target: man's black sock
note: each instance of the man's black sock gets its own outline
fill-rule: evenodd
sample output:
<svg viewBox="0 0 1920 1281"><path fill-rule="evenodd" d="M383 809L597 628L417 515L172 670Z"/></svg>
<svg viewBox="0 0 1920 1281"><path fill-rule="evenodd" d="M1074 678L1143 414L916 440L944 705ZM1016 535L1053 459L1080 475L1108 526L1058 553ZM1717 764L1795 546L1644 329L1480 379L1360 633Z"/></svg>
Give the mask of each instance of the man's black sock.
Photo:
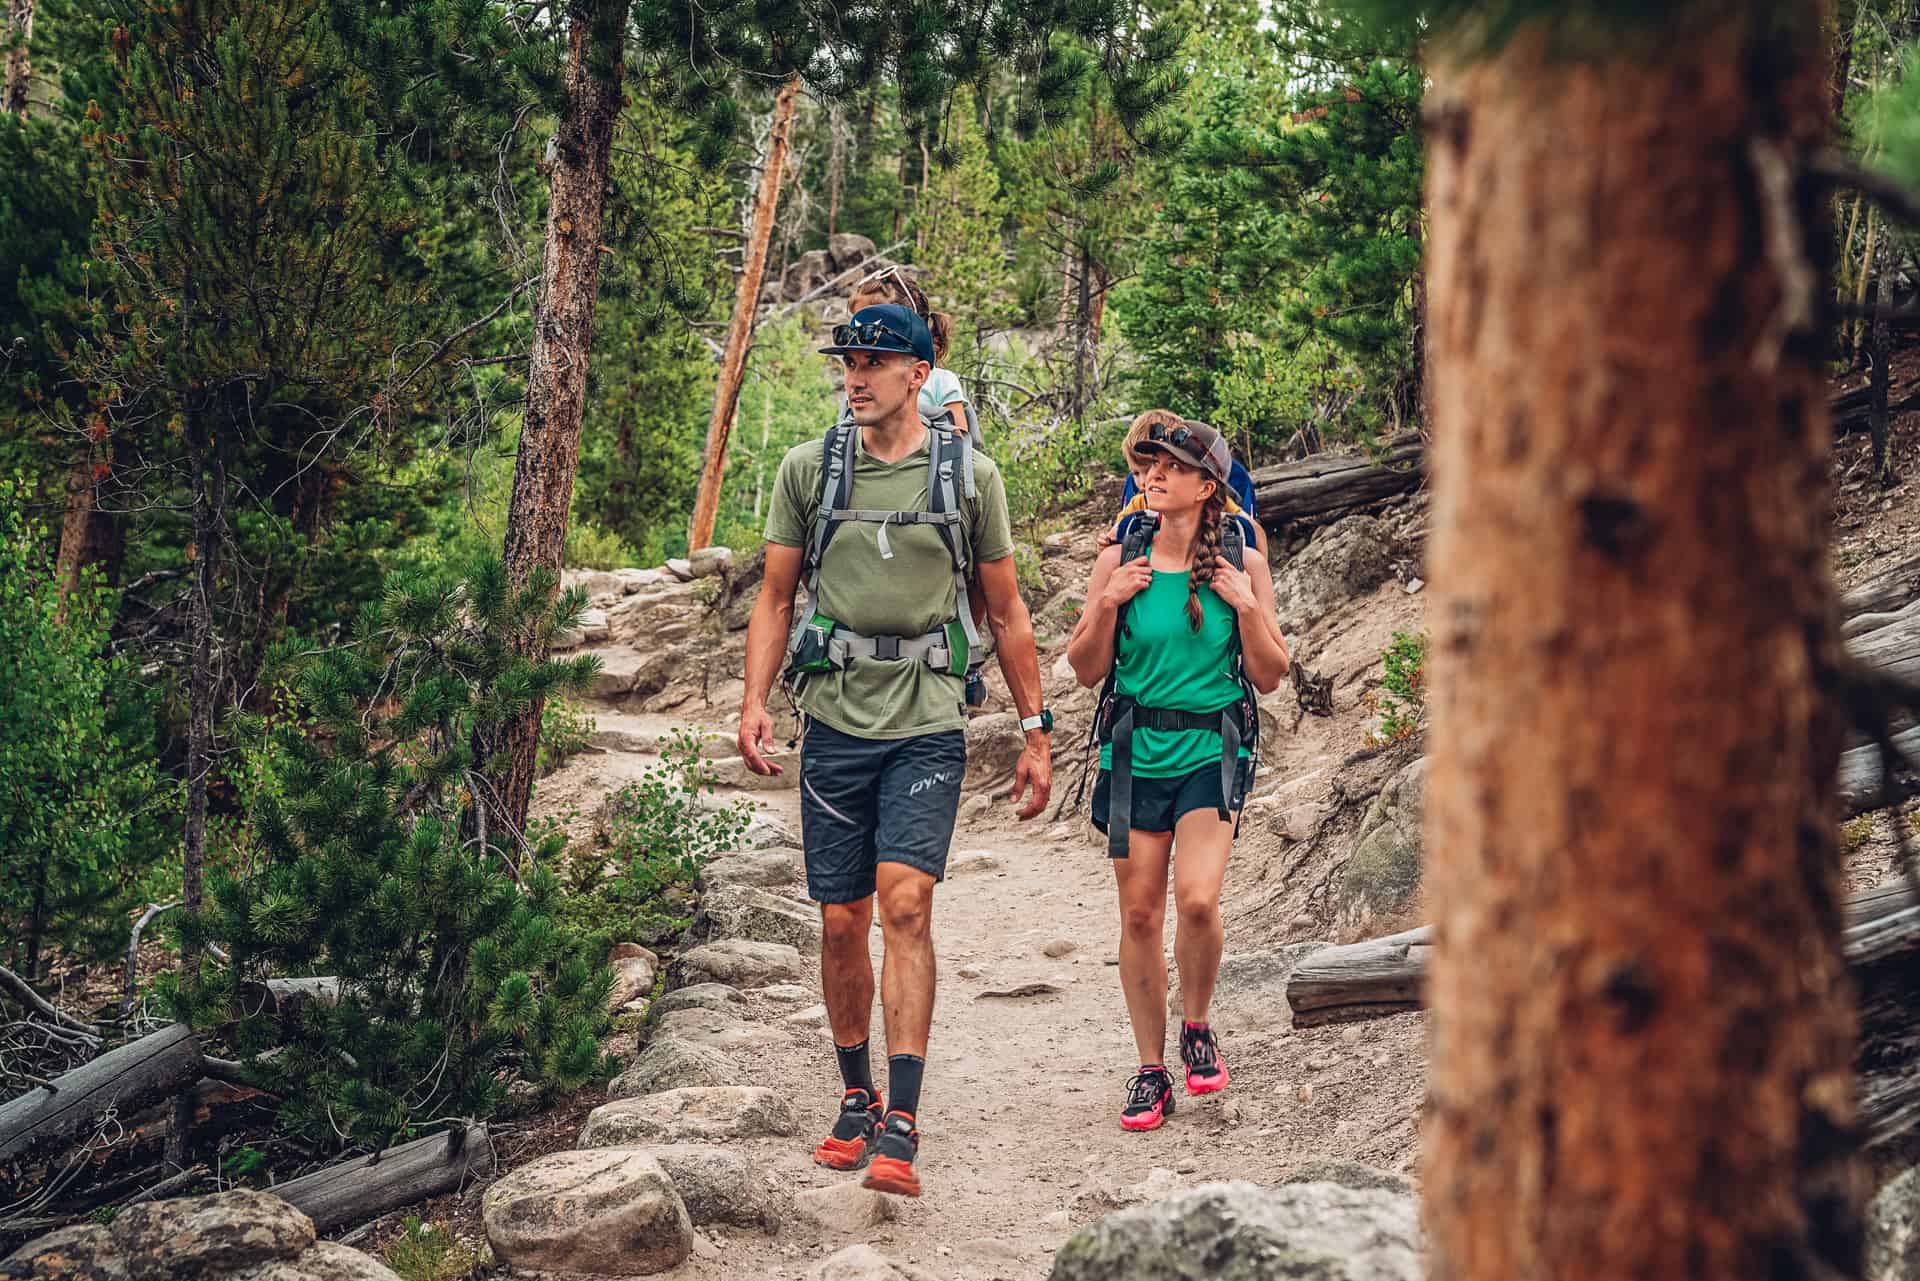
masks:
<svg viewBox="0 0 1920 1281"><path fill-rule="evenodd" d="M844 1085L846 1089L863 1088L874 1094L870 1062L869 1041L863 1040L859 1045L848 1047L835 1044L836 1054Z"/></svg>
<svg viewBox="0 0 1920 1281"><path fill-rule="evenodd" d="M894 1054L889 1058L889 1094L887 1100L887 1110L902 1112L916 1117L925 1063L921 1056L906 1054Z"/></svg>

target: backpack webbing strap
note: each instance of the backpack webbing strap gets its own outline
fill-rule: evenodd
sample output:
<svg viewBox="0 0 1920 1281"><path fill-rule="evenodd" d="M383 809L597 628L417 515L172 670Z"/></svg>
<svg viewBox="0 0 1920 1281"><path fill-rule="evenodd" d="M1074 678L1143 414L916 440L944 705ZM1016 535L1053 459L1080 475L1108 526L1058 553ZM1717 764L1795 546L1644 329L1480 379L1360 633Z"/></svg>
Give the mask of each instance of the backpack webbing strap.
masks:
<svg viewBox="0 0 1920 1281"><path fill-rule="evenodd" d="M971 553L954 486L954 461L947 452L955 443L968 465L966 492L972 498L970 448L965 436L933 429L929 441L928 503L929 515L944 518L946 523L936 526L947 545L954 567L955 609L968 645L967 667L970 671L983 662L982 642L972 616L967 587L972 568Z"/></svg>

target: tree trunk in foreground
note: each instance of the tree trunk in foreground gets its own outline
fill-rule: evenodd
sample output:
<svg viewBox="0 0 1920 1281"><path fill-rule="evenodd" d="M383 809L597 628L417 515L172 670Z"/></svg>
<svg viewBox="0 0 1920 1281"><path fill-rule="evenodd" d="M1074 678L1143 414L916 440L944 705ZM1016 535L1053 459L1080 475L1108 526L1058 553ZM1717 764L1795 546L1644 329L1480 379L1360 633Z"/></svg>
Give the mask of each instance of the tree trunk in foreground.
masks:
<svg viewBox="0 0 1920 1281"><path fill-rule="evenodd" d="M743 380L745 361L752 342L757 307L777 206L780 186L799 89L797 74L786 81L777 98L758 187L751 226L709 424L703 465L690 525L688 550L698 550L710 544L723 484L727 448Z"/></svg>
<svg viewBox="0 0 1920 1281"><path fill-rule="evenodd" d="M609 184L614 130L622 100L622 59L628 0L576 0L568 6L570 53L565 75L567 103L551 153L550 199L525 411L505 532L504 563L514 585L524 587L537 569L560 573L579 448L601 258L605 199ZM511 847L524 824L531 793L543 700L537 700L518 718L489 732L476 731L473 747L480 778L474 801L487 809L486 830ZM531 636L520 641L530 657L544 661L548 651ZM612 75L603 81L595 73L596 64L611 65ZM594 41L604 41L611 47L594 50Z"/></svg>
<svg viewBox="0 0 1920 1281"><path fill-rule="evenodd" d="M1823 135L1825 68L1816 26L1760 32L1710 6L1686 27L1638 28L1589 60L1554 50L1535 27L1479 59L1437 48L1429 110L1431 398L1434 421L1434 753L1426 807L1437 940L1432 963L1433 1050L1425 1189L1434 1281L1737 1281L1858 1275L1859 1215L1851 1175L1853 1017L1840 946L1833 785L1841 734L1832 709L1839 651L1826 559L1828 425L1813 318L1824 282L1802 251L1824 237L1824 201L1795 198L1789 166Z"/></svg>

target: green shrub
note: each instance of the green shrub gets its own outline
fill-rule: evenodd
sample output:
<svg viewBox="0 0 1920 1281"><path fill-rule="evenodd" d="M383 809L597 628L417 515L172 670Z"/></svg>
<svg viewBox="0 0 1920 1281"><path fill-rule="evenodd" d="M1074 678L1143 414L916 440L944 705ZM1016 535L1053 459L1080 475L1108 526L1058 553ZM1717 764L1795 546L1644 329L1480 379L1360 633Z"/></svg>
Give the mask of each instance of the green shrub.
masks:
<svg viewBox="0 0 1920 1281"><path fill-rule="evenodd" d="M517 654L507 639L528 629L550 632L573 624L584 602L577 590L550 606L550 574L513 590L499 561L489 559L462 578L432 569L396 573L381 600L358 615L350 642L295 661L281 651L304 714L269 725L238 717L235 736L255 763L247 829L232 864L210 874L206 908L181 924L191 937L224 943L231 962L207 968L198 984L175 993L176 1010L201 1027L224 1025L241 1009L232 1038L258 1084L282 1097L279 1125L311 1144L383 1146L450 1117L485 1117L501 1109L512 1079L569 1091L610 1076L616 1065L598 1049L612 983L603 944L563 921L563 840L555 833L524 845L508 834L479 832L473 800L473 728L510 714L527 699L583 690L598 668L591 657L535 663ZM338 1005L309 1004L287 1021L240 999L246 983L278 975L335 975L341 983Z"/></svg>
<svg viewBox="0 0 1920 1281"><path fill-rule="evenodd" d="M22 513L28 496L22 482L0 480L0 798L0 922L9 966L37 976L51 942L88 957L110 954L125 944L127 911L169 847L176 793L155 765L155 699L138 687L127 658L106 656L115 598L91 578L62 598L45 552L46 534Z"/></svg>
<svg viewBox="0 0 1920 1281"><path fill-rule="evenodd" d="M415 1216L408 1216L403 1222L401 1235L384 1250L383 1259L389 1267L405 1281L462 1281L491 1260L482 1253L457 1241L449 1229L441 1225L425 1225Z"/></svg>
<svg viewBox="0 0 1920 1281"><path fill-rule="evenodd" d="M1424 727L1425 713L1424 665L1427 655L1427 636L1396 632L1382 655L1385 670L1380 691L1375 695L1375 705L1381 717L1375 736L1381 742L1400 742L1411 738Z"/></svg>
<svg viewBox="0 0 1920 1281"><path fill-rule="evenodd" d="M566 760L586 749L597 727L593 716L581 702L565 698L555 698L547 701L543 708L535 772L545 775L560 767Z"/></svg>
<svg viewBox="0 0 1920 1281"><path fill-rule="evenodd" d="M564 560L567 567L600 570L610 570L637 564L634 553L618 535L603 528L592 520L575 517L568 525L565 542Z"/></svg>

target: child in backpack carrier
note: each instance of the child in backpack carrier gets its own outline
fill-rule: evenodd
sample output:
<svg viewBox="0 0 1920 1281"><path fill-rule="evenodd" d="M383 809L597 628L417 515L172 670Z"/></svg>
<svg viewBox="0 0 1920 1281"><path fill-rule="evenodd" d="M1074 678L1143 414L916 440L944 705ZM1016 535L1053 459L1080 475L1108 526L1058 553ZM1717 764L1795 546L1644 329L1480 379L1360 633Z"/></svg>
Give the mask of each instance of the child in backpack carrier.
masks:
<svg viewBox="0 0 1920 1281"><path fill-rule="evenodd" d="M1134 520L1147 509L1147 499L1141 481L1151 461L1138 447L1155 434L1156 427L1162 435L1186 424L1187 420L1167 410L1151 409L1134 418L1123 441L1122 451L1129 473L1123 496L1123 505L1113 526L1102 533L1098 541L1100 548L1122 541ZM1266 551L1265 533L1254 517L1254 491L1250 474L1236 459L1232 464L1231 481L1225 503L1225 517L1237 520L1242 527L1246 543L1264 555Z"/></svg>
<svg viewBox="0 0 1920 1281"><path fill-rule="evenodd" d="M905 269L896 265L881 269L856 283L848 299L849 314L873 305L892 304L907 306L926 321L934 343L935 363L919 394L919 413L932 422L944 415L950 415L955 428L969 431L975 448L980 448L983 442L973 410L957 376L944 367L952 332L952 319L946 313L933 311L927 296L914 282Z"/></svg>

